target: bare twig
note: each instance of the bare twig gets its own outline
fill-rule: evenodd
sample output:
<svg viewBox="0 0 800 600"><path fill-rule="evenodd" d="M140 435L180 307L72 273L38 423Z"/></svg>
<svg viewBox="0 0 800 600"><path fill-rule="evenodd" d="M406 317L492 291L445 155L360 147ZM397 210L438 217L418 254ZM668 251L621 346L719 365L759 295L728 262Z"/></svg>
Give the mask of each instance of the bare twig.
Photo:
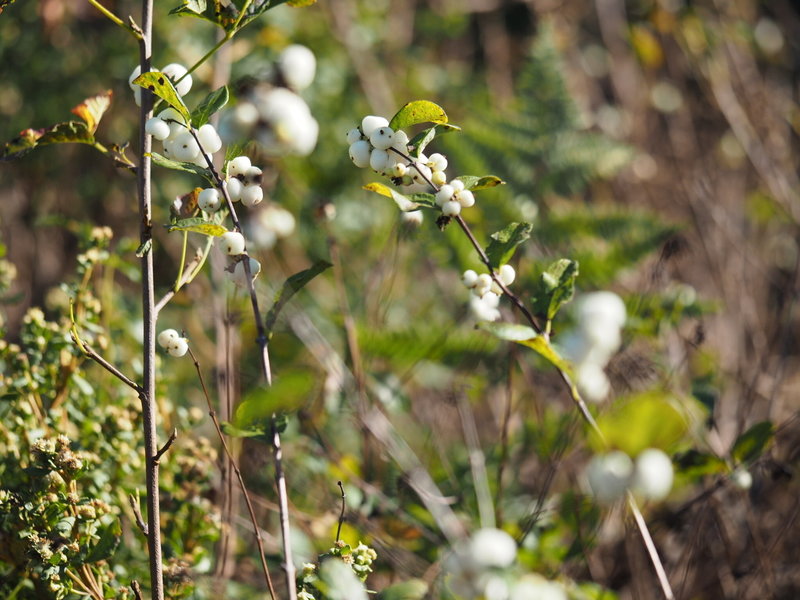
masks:
<svg viewBox="0 0 800 600"><path fill-rule="evenodd" d="M148 526L144 521L142 516L137 490L137 495L130 494L128 497L129 504L134 514L135 523L144 536L148 538Z"/></svg>
<svg viewBox="0 0 800 600"><path fill-rule="evenodd" d="M341 530L345 518L346 502L346 497L342 481L338 481L337 484L340 489L341 493L341 510L337 528L336 536L335 541L338 542L340 538Z"/></svg>
<svg viewBox="0 0 800 600"><path fill-rule="evenodd" d="M133 592L135 599L136 600L142 600L140 585L139 585L138 581L134 580L131 583L131 588Z"/></svg>
<svg viewBox="0 0 800 600"><path fill-rule="evenodd" d="M160 462L161 457L168 451L177 438L178 433L176 428L173 428L172 432L171 432L169 437L165 443L158 451L154 456L154 460L156 463Z"/></svg>
<svg viewBox="0 0 800 600"><path fill-rule="evenodd" d="M76 335L73 331L72 335L73 339L81 348L85 356L94 361L125 384L131 388L139 394L143 392L142 387L137 384L124 374L120 370L94 351L94 349L85 342L76 338Z"/></svg>
<svg viewBox="0 0 800 600"><path fill-rule="evenodd" d="M284 557L284 568L286 575L288 591L290 600L297 600L295 569L292 554L288 508L288 495L282 465L282 451L280 438L275 416L273 414L272 423L273 445L273 452L275 467L275 475L279 504L279 511Z"/></svg>
<svg viewBox="0 0 800 600"><path fill-rule="evenodd" d="M183 273L176 285L165 294L154 306L154 310L157 316L164 307L175 295L183 286L189 283L195 278L202 268L208 255L212 242L213 238L209 237L205 250L198 250L195 255L189 263L185 265Z"/></svg>
<svg viewBox="0 0 800 600"><path fill-rule="evenodd" d="M233 457L221 428L216 412L213 407L202 373L199 362L190 347L189 353L193 361L207 404L209 414L225 453L230 467L236 475L249 512L254 534L259 551L260 560L266 583L272 600L277 598L266 561L263 541L253 505L242 475Z"/></svg>
<svg viewBox="0 0 800 600"><path fill-rule="evenodd" d="M674 595L666 573L646 523L643 517L632 493L629 491L627 495L628 504L646 548L651 562L656 572L663 594L667 600L674 600Z"/></svg>

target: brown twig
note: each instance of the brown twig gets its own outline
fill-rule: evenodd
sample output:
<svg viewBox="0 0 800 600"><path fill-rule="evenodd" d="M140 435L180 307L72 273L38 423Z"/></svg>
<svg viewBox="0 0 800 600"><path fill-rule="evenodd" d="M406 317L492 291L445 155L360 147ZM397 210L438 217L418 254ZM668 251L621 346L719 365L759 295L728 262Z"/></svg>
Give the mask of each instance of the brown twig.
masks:
<svg viewBox="0 0 800 600"><path fill-rule="evenodd" d="M94 361L129 387L139 394L143 393L143 388L133 381L105 359L94 351L95 350L84 341L77 339L74 330L71 337L81 349L86 357Z"/></svg>
<svg viewBox="0 0 800 600"><path fill-rule="evenodd" d="M173 428L172 432L171 432L169 437L163 446L158 451L155 455L153 460L157 463L159 463L161 458L170 448L177 438L178 433L176 428Z"/></svg>
<svg viewBox="0 0 800 600"><path fill-rule="evenodd" d="M266 561L265 552L260 530L253 506L241 472L238 467L230 450L220 425L216 412L213 407L207 387L204 380L199 362L190 347L189 352L195 367L207 404L208 412L221 443L230 467L236 475L252 522L254 534L259 551L259 555L263 573L270 595L273 600L277 598Z"/></svg>
<svg viewBox="0 0 800 600"><path fill-rule="evenodd" d="M135 599L136 600L142 600L141 590L138 581L134 580L131 583L131 588L133 592Z"/></svg>
<svg viewBox="0 0 800 600"><path fill-rule="evenodd" d="M141 512L138 495L138 490L136 497L131 493L128 497L129 504L134 514L135 523L144 536L148 538L148 527L143 518Z"/></svg>
<svg viewBox="0 0 800 600"><path fill-rule="evenodd" d="M335 541L338 542L340 538L341 530L345 518L346 502L346 498L345 491L341 480L336 483L340 489L341 493L341 510L339 518L338 523Z"/></svg>

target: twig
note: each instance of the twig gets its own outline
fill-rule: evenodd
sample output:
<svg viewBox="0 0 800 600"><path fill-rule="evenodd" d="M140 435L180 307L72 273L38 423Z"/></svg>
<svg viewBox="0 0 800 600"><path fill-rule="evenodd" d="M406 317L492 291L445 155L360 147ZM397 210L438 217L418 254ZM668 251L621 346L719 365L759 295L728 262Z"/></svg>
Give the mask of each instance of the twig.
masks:
<svg viewBox="0 0 800 600"><path fill-rule="evenodd" d="M185 265L183 274L172 288L155 304L154 309L157 316L164 307L175 295L181 288L191 282L199 273L205 263L212 245L213 238L209 237L204 250L198 250L193 258L189 263Z"/></svg>
<svg viewBox="0 0 800 600"><path fill-rule="evenodd" d="M674 600L674 595L672 590L666 573L646 523L640 511L632 493L629 491L627 494L628 505L633 515L648 553L651 562L656 572L663 594L667 600Z"/></svg>
<svg viewBox="0 0 800 600"><path fill-rule="evenodd" d="M137 580L133 580L131 583L131 588L135 597L135 600L142 600L141 591L140 586Z"/></svg>
<svg viewBox="0 0 800 600"><path fill-rule="evenodd" d="M134 514L135 522L140 531L144 534L145 538L149 536L148 527L144 521L141 512L138 495L138 489L137 491L137 495L130 494L128 497L129 504Z"/></svg>
<svg viewBox="0 0 800 600"><path fill-rule="evenodd" d="M345 491L341 480L336 483L340 489L341 493L341 510L339 518L338 523L335 541L338 542L340 538L341 530L345 518L346 502L346 498Z"/></svg>
<svg viewBox="0 0 800 600"><path fill-rule="evenodd" d="M277 599L266 561L263 540L252 503L242 475L229 448L219 422L216 412L213 407L202 373L199 362L190 347L189 352L192 359L207 403L209 414L229 463L236 475L249 512L258 549L263 573L272 600Z"/></svg>
<svg viewBox="0 0 800 600"><path fill-rule="evenodd" d="M161 458L170 448L175 441L178 433L176 428L173 428L173 430L165 443L162 448L158 450L154 457L154 462L159 463Z"/></svg>
<svg viewBox="0 0 800 600"><path fill-rule="evenodd" d="M496 524L495 519L485 462L485 458L480 448L480 443L477 429L472 411L463 396L459 396L457 403L463 431L468 451L468 456L472 474L478 506L479 516L481 527L488 528L494 528Z"/></svg>
<svg viewBox="0 0 800 600"><path fill-rule="evenodd" d="M297 600L296 582L296 574L292 554L288 508L288 495L282 465L282 454L281 443L275 415L272 416L273 452L275 467L275 475L279 504L279 514L284 556L284 568L286 575L289 596L289 600Z"/></svg>
<svg viewBox="0 0 800 600"><path fill-rule="evenodd" d="M78 341L75 332L72 332L73 339L82 350L85 356L94 361L106 370L139 394L143 393L143 388L126 376L116 367L95 352L93 348L83 341Z"/></svg>
<svg viewBox="0 0 800 600"><path fill-rule="evenodd" d="M159 479L159 465L156 459L157 445L155 388L155 373L156 313L154 309L154 277L152 241L151 161L152 137L146 131L146 123L152 116L153 96L148 89L142 88L139 130L139 167L137 171L140 229L140 247L146 248L141 258L142 310L143 320L143 383L140 395L142 406L147 495L148 543L151 589L151 600L164 600L163 573L160 524ZM139 41L141 73L148 73L151 68L153 12L153 0L142 0L142 35Z"/></svg>

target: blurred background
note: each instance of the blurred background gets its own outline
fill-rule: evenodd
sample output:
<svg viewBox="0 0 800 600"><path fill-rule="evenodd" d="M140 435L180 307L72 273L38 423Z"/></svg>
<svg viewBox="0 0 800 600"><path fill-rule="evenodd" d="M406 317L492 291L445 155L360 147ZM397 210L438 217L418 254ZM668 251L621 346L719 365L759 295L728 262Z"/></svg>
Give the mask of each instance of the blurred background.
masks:
<svg viewBox="0 0 800 600"><path fill-rule="evenodd" d="M557 439L576 435L569 402L549 373L539 374L528 359L470 329L459 275L480 264L454 230L439 233L430 214L418 229L402 222L393 204L359 189L374 177L351 166L344 136L366 114L390 116L405 102L422 97L440 104L465 132L444 136L433 145L449 156L454 173L496 174L508 184L484 193L465 217L484 238L510 221L534 222L533 238L516 256L518 294L528 298L543 267L561 256L579 260L578 292L611 288L625 298L630 315L623 349L608 366L615 398L654 390L690 399L705 411L693 447L728 464L733 442L755 422L772 421L776 434L771 449L746 466L755 481L747 491L732 485L722 471L691 471L693 457L673 458L686 474L669 501L646 512L679 598L796 598L800 592L797 537L800 503L795 472L800 458L798 309L800 6L788 0L528 0L323 0L307 8L277 7L249 26L214 60L198 69L188 103L197 102L229 76L234 92L274 77L276 56L290 43L305 44L317 55L317 78L302 94L320 125L318 145L309 156L274 157L251 143L247 150L269 169L266 197L295 215L296 234L263 251L265 300L285 277L322 258L334 259L336 275L315 281L280 323L273 342L274 364L312 373L314 398L297 406L300 416L287 435L291 496L309 549L336 523L336 476L350 481L352 527L372 540L384 562L376 581L429 574L437 539L393 465L362 437L356 422L342 429L349 379L353 332L363 357L360 374L419 452L446 494L462 500L466 452L455 415L460 393L472 400L489 466L506 465L504 518L539 531L541 546L529 555L531 569L597 582L627 598L656 598L656 586L636 533L620 511L613 511L587 539L569 540L563 530L540 521L543 498L572 488L588 451ZM87 146L48 146L0 167L0 233L5 254L2 269L17 276L1 297L7 341L19 341L23 317L30 306L41 306L50 319L64 313L63 281L75 281L77 256L92 224L112 228L114 257L96 283L115 359L133 357L138 313L136 180ZM71 118L69 110L85 98L112 88L114 100L98 131L99 140L136 146L136 111L126 79L139 58L133 40L86 3L43 0L11 4L0 15L0 141ZM195 63L218 39L211 23L167 14L174 3L158 2L153 64ZM219 366L212 305L203 301L218 285L201 277L177 297L162 319L187 329L203 360ZM156 222L168 223L171 200L199 184L187 175L155 171ZM157 281L162 294L173 281L181 244L160 227L156 233ZM233 343L244 391L259 378L247 346L249 313L242 313L243 339ZM245 467L269 498L268 455L245 449ZM553 520L580 532L583 513L552 500ZM106 2L117 15L139 15L136 2ZM191 367L171 375L170 390L190 385ZM246 582L250 574L240 561L227 575ZM395 519L385 496L397 499L405 516ZM194 389L181 402L203 406ZM345 372L329 366L340 356ZM554 334L569 325L566 314Z"/></svg>

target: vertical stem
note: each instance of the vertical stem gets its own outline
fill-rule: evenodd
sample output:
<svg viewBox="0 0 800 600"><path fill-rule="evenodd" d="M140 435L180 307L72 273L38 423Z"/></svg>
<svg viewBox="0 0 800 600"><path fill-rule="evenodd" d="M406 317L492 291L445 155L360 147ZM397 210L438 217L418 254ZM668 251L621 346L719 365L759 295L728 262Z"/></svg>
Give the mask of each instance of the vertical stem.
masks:
<svg viewBox="0 0 800 600"><path fill-rule="evenodd" d="M143 88L139 128L139 166L137 174L140 226L140 242L145 250L141 259L144 343L143 348L143 382L141 395L145 449L147 501L148 540L152 600L164 600L160 531L159 480L158 473L155 392L155 324L153 266L153 255L149 246L152 240L151 165L150 157L152 138L145 132L145 124L152 115L153 94ZM151 65L153 0L142 0L142 37L140 41L140 64L142 73L149 72Z"/></svg>
<svg viewBox="0 0 800 600"><path fill-rule="evenodd" d="M294 565L291 546L287 488L282 466L282 451L280 438L275 417L273 417L272 427L273 439L273 451L275 466L275 474L279 503L279 510L284 556L284 566L287 582L289 600L297 600L296 581L296 571Z"/></svg>

